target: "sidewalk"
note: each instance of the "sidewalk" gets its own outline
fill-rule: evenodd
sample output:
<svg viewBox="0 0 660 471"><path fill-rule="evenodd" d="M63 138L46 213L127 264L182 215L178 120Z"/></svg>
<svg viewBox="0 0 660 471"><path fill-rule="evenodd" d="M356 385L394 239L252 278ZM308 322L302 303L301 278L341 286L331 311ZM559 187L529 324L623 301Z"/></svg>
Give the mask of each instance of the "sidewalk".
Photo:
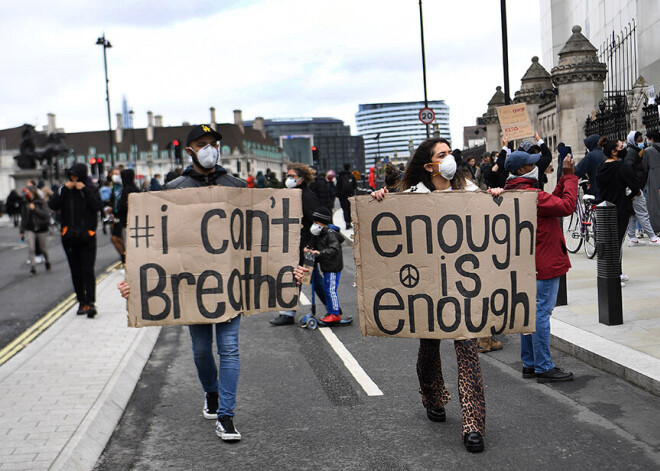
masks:
<svg viewBox="0 0 660 471"><path fill-rule="evenodd" d="M551 319L552 345L594 366L616 375L660 397L660 247L645 246L632 248L625 246L623 253L623 271L630 278L625 287L621 288L623 301L623 324L618 326L607 326L598 322L598 300L596 272L597 261L587 259L582 250L571 256L572 268L567 275L568 295L568 305L555 308Z"/></svg>
<svg viewBox="0 0 660 471"><path fill-rule="evenodd" d="M129 329L126 325L125 303L115 286L123 277L123 272L117 269L97 285L98 316L92 320L84 316L76 316L77 303L31 344L0 367L0 470L88 470L92 469L120 419L158 336L160 328Z"/></svg>
<svg viewBox="0 0 660 471"><path fill-rule="evenodd" d="M160 332L159 328L130 329L126 325L125 303L115 286L124 274L118 269L98 283L97 294L98 317L93 320L75 314L77 304L27 347L0 367L0 470L92 470L123 413ZM625 248L624 255L624 270L631 278L624 290L624 325L609 327L598 323L596 283L596 261L587 259L582 252L571 256L573 267L568 277L568 306L558 307L553 315L552 326L554 346L626 379L655 394L660 395L660 271L660 247ZM341 213L334 219L342 229Z"/></svg>

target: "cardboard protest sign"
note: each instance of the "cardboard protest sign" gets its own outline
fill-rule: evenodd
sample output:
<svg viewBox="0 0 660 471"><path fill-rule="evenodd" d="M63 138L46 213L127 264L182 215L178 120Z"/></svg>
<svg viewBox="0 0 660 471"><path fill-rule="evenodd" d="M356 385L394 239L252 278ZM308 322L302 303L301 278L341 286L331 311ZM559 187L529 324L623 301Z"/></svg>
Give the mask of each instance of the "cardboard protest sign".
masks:
<svg viewBox="0 0 660 471"><path fill-rule="evenodd" d="M534 132L527 111L525 103L521 103L498 107L497 110L499 121L505 139L511 141L533 136Z"/></svg>
<svg viewBox="0 0 660 471"><path fill-rule="evenodd" d="M251 189L211 186L207 187L130 194L128 222L125 238L127 255L126 279L131 288L128 306L128 324L133 327L180 324L203 324L224 322L240 314L248 315L268 311L296 308L298 301L298 291L292 271L298 265L300 229L302 215L301 192L288 190Z"/></svg>
<svg viewBox="0 0 660 471"><path fill-rule="evenodd" d="M518 332L526 333L535 331L536 282L535 261L536 214L536 191L508 191L495 200L489 193L453 191L421 194L407 193L388 194L381 203L369 196L353 197L351 206L355 237L354 251L359 318L362 335L425 338L470 338Z"/></svg>

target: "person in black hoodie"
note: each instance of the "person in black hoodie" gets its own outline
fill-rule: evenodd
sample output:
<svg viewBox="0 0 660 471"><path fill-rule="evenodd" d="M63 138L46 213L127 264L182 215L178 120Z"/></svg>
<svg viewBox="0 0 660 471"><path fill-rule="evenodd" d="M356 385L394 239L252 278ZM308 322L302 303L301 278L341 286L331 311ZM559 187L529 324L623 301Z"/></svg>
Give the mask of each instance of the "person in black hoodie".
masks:
<svg viewBox="0 0 660 471"><path fill-rule="evenodd" d="M199 379L205 393L203 416L207 419L216 420L215 434L224 441L241 441L241 435L235 427L233 421L240 367L238 338L241 315L237 315L228 321L212 324L202 324L188 325L192 342L193 356ZM168 182L165 186L165 190L184 188L195 188L215 185L245 188L246 182L230 174L218 162L220 158L219 145L222 135L207 125L195 125L189 132L186 142L186 151L192 160L192 164L183 171L182 175ZM131 287L123 280L118 286L122 296L128 299ZM220 369L215 361L213 347L213 337L214 331L220 363Z"/></svg>
<svg viewBox="0 0 660 471"><path fill-rule="evenodd" d="M599 168L596 176L601 200L610 202L616 206L617 214L617 232L619 244L622 245L625 238L626 232L630 218L634 213L632 199L640 190L633 173L628 165L624 165L623 158L625 154L623 143L619 140L604 140L603 145L603 152L606 160ZM626 276L622 272L621 277L622 286L625 286Z"/></svg>
<svg viewBox="0 0 660 471"><path fill-rule="evenodd" d="M79 162L66 171L69 181L60 186L57 191L49 198L48 205L53 210L59 210L61 227L62 243L70 268L73 283L79 305L78 314L93 318L97 312L95 306L95 293L96 283L94 267L96 258L97 243L95 238L98 219L98 213L103 206L96 186L88 180L87 166Z"/></svg>
<svg viewBox="0 0 660 471"><path fill-rule="evenodd" d="M588 151L583 158L577 165L575 169L575 174L580 178L588 177L590 185L586 192L586 193L594 196L598 202L600 199L599 189L596 176L599 168L605 160L605 156L603 152L598 146L601 136L597 134L593 134L584 139L584 143Z"/></svg>
<svg viewBox="0 0 660 471"><path fill-rule="evenodd" d="M311 190L315 193L319 201L320 205L327 208L332 212L334 199L332 194L331 183L328 181L323 173L316 173L314 180L309 186Z"/></svg>

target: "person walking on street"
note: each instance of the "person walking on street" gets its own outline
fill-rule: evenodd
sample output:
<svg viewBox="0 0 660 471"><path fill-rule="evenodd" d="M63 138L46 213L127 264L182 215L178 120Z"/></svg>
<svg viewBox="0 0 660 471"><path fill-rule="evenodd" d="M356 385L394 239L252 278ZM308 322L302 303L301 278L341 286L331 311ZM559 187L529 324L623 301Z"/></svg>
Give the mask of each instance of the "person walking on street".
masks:
<svg viewBox="0 0 660 471"><path fill-rule="evenodd" d="M313 214L321 206L317 196L309 187L314 178L312 169L307 165L300 163L288 163L287 177L285 183L286 187L290 189L297 189L302 191L302 210L303 214L300 234L299 257L299 265L303 265L304 259L304 249L309 246L312 236L310 229L314 223ZM280 312L276 318L270 320L270 323L275 326L291 325L295 323L295 318L296 310L285 310Z"/></svg>
<svg viewBox="0 0 660 471"><path fill-rule="evenodd" d="M128 198L130 193L138 193L140 191L135 182L135 173L133 169L125 169L120 171L120 175L122 180L122 189L117 206L117 210L118 222L121 228L122 236L122 240L124 240L128 219Z"/></svg>
<svg viewBox="0 0 660 471"><path fill-rule="evenodd" d="M458 387L462 413L461 437L468 452L480 452L484 450L485 421L485 403L483 381L475 339L453 340L458 364ZM457 164L454 158L448 141L441 138L432 138L422 142L414 153L402 179L401 188L405 192L424 193L465 189L465 181L457 172ZM417 363L417 372L423 404L426 409L428 419L435 422L446 422L445 405L450 401L451 396L444 383L440 353L440 339L420 339ZM384 188L372 193L373 198L382 201L388 191ZM472 184L471 189L476 190L476 186Z"/></svg>
<svg viewBox="0 0 660 471"><path fill-rule="evenodd" d="M6 200L5 204L7 213L13 221L14 227L18 227L22 211L21 209L24 199L18 194L17 190L13 189L9 194Z"/></svg>
<svg viewBox="0 0 660 471"><path fill-rule="evenodd" d="M660 239L656 236L650 223L646 200L643 189L646 185L648 177L647 172L644 167L643 160L641 155L644 151L643 134L638 131L632 131L628 134L627 141L627 146L624 159L624 165L629 166L633 173L638 191L634 196L632 201L634 214L631 216L627 230L629 241L628 246L632 247L644 245L636 236L636 225L638 222L642 230L649 238L649 245L660 246Z"/></svg>
<svg viewBox="0 0 660 471"><path fill-rule="evenodd" d="M351 224L350 203L348 199L356 194L357 186L357 181L354 175L350 171L351 165L348 163L344 163L344 168L337 176L337 193L343 213L345 224L345 228L347 229L351 228Z"/></svg>
<svg viewBox="0 0 660 471"><path fill-rule="evenodd" d="M652 228L656 235L660 234L660 132L656 131L648 131L647 136L650 145L644 152L643 160L644 170L648 173L647 186L648 191L647 196L647 207Z"/></svg>
<svg viewBox="0 0 660 471"><path fill-rule="evenodd" d="M571 266L562 231L558 218L569 216L576 210L578 176L574 176L573 158L569 155L564 159L562 176L558 181L552 194L538 190L537 208L536 249L535 253L537 280L536 321L536 332L531 335L521 335L521 357L523 364L522 377L526 379L536 378L539 383L568 381L573 379L573 373L564 371L552 362L550 348L550 317L555 306L561 276L567 273ZM505 163L506 170L511 174L504 188L506 190L537 190L540 170L536 164L543 158L540 154L529 154L523 151L515 151L508 156Z"/></svg>
<svg viewBox="0 0 660 471"><path fill-rule="evenodd" d="M94 269L97 249L96 232L98 221L98 213L102 208L102 203L99 196L97 187L88 181L87 165L81 163L73 165L67 172L68 181L59 187L50 199L48 204L51 209L60 212L60 216L62 243L70 268L72 280L79 305L78 314L93 318L97 313L95 305L95 295L96 281Z"/></svg>
<svg viewBox="0 0 660 471"><path fill-rule="evenodd" d="M20 227L20 235L22 240L27 236L31 269L30 270L30 275L36 275L36 242L39 241L42 253L45 258L45 264L47 272L51 270L51 265L47 247L47 236L50 223L50 210L45 200L41 198L40 193L35 186L27 186L23 191L26 201L22 207L22 217Z"/></svg>
<svg viewBox="0 0 660 471"><path fill-rule="evenodd" d="M236 404L236 395L240 370L240 363L238 337L241 316L239 315L227 321L213 324L197 324L189 326L192 343L193 356L199 379L205 394L203 417L216 420L215 434L224 441L237 441L241 439L241 435L234 425L234 411ZM247 184L242 180L231 175L219 164L220 154L219 142L223 136L207 125L197 125L192 128L187 137L185 150L192 159L192 165L185 169L180 176L166 184L165 190L206 187L216 185L221 186L245 188ZM122 296L128 299L131 287L123 280L118 286ZM219 368L215 361L213 349L213 335L215 331L219 361Z"/></svg>
<svg viewBox="0 0 660 471"><path fill-rule="evenodd" d="M316 195L319 201L320 206L328 208L332 213L333 205L333 199L332 194L331 183L328 181L323 173L317 173L315 176L314 181L310 184L310 188Z"/></svg>

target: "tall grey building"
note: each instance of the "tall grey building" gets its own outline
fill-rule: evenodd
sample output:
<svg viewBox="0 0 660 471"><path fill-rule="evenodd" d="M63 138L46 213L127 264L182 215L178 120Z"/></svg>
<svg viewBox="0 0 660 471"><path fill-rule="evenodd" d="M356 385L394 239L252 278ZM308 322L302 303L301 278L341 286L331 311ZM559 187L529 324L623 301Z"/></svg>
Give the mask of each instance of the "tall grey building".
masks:
<svg viewBox="0 0 660 471"><path fill-rule="evenodd" d="M314 118L276 118L263 120L264 129L268 136L279 144L291 161L315 166L321 172L326 172L331 169L337 171L343 168L344 163L350 163L352 167L362 169L364 165L364 143L361 136L351 136L350 127L341 120L335 118L321 117ZM252 122L246 122L246 126L250 126Z"/></svg>
<svg viewBox="0 0 660 471"><path fill-rule="evenodd" d="M416 148L426 137L426 126L419 120L419 112L426 105L423 101L417 102L360 104L356 117L357 133L364 137L365 147L365 170L374 165L379 157L382 160L397 161L406 160L410 155L410 150ZM435 121L430 127L430 132L432 136L436 126L440 137L450 139L449 113L449 107L444 100L428 101L428 107L435 111Z"/></svg>

